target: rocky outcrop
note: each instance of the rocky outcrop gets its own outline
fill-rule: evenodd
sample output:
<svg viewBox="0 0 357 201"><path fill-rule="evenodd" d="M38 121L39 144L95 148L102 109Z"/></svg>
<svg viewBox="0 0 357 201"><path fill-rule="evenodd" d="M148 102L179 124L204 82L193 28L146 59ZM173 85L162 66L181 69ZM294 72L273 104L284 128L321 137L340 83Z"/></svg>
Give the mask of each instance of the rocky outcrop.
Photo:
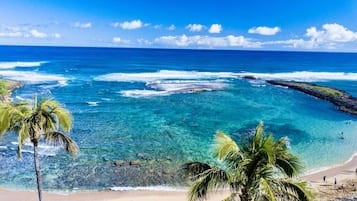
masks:
<svg viewBox="0 0 357 201"><path fill-rule="evenodd" d="M0 94L0 102L10 102L11 100L11 98L10 98L13 91L23 86L23 83L18 81L8 80L0 80L5 87L8 93Z"/></svg>
<svg viewBox="0 0 357 201"><path fill-rule="evenodd" d="M271 84L276 85L282 86L297 90L310 95L330 102L337 106L339 110L348 113L355 115L357 115L357 98L356 98L344 91L333 88L322 86L320 86L315 84L300 82L286 81L274 80L267 80L267 82Z"/></svg>

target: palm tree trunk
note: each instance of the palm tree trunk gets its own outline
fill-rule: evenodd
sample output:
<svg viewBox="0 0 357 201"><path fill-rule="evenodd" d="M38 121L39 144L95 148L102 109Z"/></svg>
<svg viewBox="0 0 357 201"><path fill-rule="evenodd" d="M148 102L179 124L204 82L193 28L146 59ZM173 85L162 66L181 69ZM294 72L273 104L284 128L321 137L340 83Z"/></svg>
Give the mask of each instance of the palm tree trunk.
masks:
<svg viewBox="0 0 357 201"><path fill-rule="evenodd" d="M42 192L41 188L42 190L40 170L39 164L38 151L38 143L37 141L33 141L34 153L34 161L36 174L37 180L37 185L39 201L42 201Z"/></svg>

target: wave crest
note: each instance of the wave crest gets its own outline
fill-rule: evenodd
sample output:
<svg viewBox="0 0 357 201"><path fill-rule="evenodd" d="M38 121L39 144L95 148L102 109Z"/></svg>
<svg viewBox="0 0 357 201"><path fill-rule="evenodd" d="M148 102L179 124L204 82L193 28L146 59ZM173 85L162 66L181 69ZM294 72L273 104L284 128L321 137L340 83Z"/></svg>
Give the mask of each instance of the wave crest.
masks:
<svg viewBox="0 0 357 201"><path fill-rule="evenodd" d="M234 73L226 72L209 72L187 71L181 71L165 70L161 70L157 72L134 73L112 73L98 76L94 79L97 81L124 82L149 82L161 80L190 80L207 79L230 78L237 78Z"/></svg>
<svg viewBox="0 0 357 201"><path fill-rule="evenodd" d="M40 66L45 63L48 63L44 61L28 62L24 62L18 61L16 62L0 62L0 69L9 69L19 67L36 67Z"/></svg>
<svg viewBox="0 0 357 201"><path fill-rule="evenodd" d="M69 79L61 75L49 74L45 74L36 72L24 71L0 71L0 76L5 78L8 79L12 80L25 82L27 84L34 84L51 83L55 82L61 85L61 86L65 85L66 81Z"/></svg>

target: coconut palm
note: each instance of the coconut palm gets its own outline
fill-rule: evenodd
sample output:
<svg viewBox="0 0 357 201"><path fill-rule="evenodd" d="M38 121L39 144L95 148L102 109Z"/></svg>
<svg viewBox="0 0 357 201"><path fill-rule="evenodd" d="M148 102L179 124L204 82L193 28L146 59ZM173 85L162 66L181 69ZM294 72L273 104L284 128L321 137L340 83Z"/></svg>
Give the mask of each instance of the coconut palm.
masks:
<svg viewBox="0 0 357 201"><path fill-rule="evenodd" d="M206 199L207 195L210 190L215 190L225 188L229 188L231 193L224 201L232 201L236 200L245 201L276 201L280 200L303 201L308 201L313 200L313 195L311 189L307 187L305 182L295 180L302 168L299 158L289 152L286 138L281 138L276 142L271 135L264 135L262 123L259 123L255 130L254 135L248 142L239 146L233 139L223 132L218 132L215 136L215 143L213 147L213 155L218 159L217 166L199 162L191 162L183 165L183 169L188 177L191 179L192 184L189 191L189 200L192 201Z"/></svg>
<svg viewBox="0 0 357 201"><path fill-rule="evenodd" d="M38 145L41 139L50 144L63 146L65 150L73 156L79 152L79 149L75 142L67 135L61 131L69 132L72 125L72 118L68 111L62 107L57 101L46 99L37 102L37 98L35 95L33 106L31 107L30 103L26 102L5 104L0 104L0 135L10 131L17 133L18 137L18 149L17 154L18 158L21 158L21 150L23 145L30 141L33 145L34 162L36 174L39 201L43 200L42 199L41 181L38 152Z"/></svg>

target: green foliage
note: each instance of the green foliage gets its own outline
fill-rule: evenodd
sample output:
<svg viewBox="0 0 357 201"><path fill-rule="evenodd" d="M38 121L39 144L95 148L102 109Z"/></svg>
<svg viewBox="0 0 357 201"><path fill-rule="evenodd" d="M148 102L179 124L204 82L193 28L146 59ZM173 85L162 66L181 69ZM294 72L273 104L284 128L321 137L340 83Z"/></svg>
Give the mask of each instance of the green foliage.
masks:
<svg viewBox="0 0 357 201"><path fill-rule="evenodd" d="M18 157L21 157L21 149L23 144L30 141L37 144L43 137L47 143L51 143L63 146L70 154L75 155L79 150L76 144L69 136L64 133L60 132L60 130L68 132L70 131L72 124L72 118L69 112L62 107L57 101L45 99L38 102L36 97L32 108L30 103L26 102L5 104L0 104L0 134L3 134L9 131L15 131L18 135Z"/></svg>
<svg viewBox="0 0 357 201"><path fill-rule="evenodd" d="M5 96L9 94L10 93L8 89L8 85L9 85L8 81L4 80L0 80L0 96Z"/></svg>
<svg viewBox="0 0 357 201"><path fill-rule="evenodd" d="M191 162L183 165L183 170L192 183L189 193L189 200L192 201L205 199L209 191L224 187L230 187L231 195L223 200L230 201L238 200L242 201L259 200L267 200L271 201L278 200L305 201L313 200L312 190L308 188L304 182L299 181L295 181L296 176L301 172L302 166L299 158L289 152L286 137L275 141L272 135L264 135L263 124L259 123L252 138L244 145L238 146L236 142L226 134L222 132L217 132L213 149L214 156L219 160L223 167L219 167L199 162Z"/></svg>
<svg viewBox="0 0 357 201"><path fill-rule="evenodd" d="M311 90L317 91L328 96L339 97L339 96L343 96L344 94L343 92L336 89L331 88L327 87L314 85L303 83L296 83L296 85L299 85L304 88Z"/></svg>

